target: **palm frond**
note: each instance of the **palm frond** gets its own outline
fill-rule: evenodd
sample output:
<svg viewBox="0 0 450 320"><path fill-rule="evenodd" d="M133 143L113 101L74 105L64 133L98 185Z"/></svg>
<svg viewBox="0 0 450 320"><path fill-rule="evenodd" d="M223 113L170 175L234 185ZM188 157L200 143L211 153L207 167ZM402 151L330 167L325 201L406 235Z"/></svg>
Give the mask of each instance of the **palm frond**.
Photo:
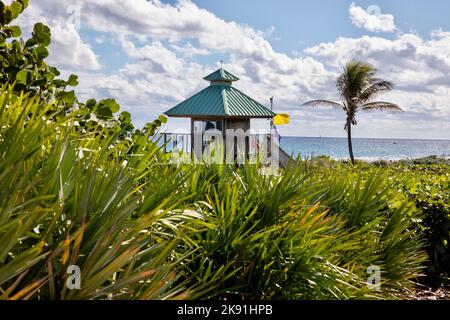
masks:
<svg viewBox="0 0 450 320"><path fill-rule="evenodd" d="M322 107L329 107L333 108L344 109L344 106L341 104L328 100L311 100L313 101L309 101L301 105L303 106Z"/></svg>
<svg viewBox="0 0 450 320"><path fill-rule="evenodd" d="M368 64L357 61L351 61L344 66L344 71L342 75L336 80L336 85L340 94L345 100L350 101L354 97L358 97L364 89L368 85L374 81L374 77L376 72L375 68Z"/></svg>
<svg viewBox="0 0 450 320"><path fill-rule="evenodd" d="M375 81L362 91L362 92L359 96L359 100L362 102L366 102L372 99L377 95L383 92L389 91L393 89L393 83L389 81L382 80L376 79Z"/></svg>
<svg viewBox="0 0 450 320"><path fill-rule="evenodd" d="M359 110L366 111L364 112L379 111L400 112L404 111L396 104L387 102L377 101L378 102L373 102L367 103L359 107Z"/></svg>

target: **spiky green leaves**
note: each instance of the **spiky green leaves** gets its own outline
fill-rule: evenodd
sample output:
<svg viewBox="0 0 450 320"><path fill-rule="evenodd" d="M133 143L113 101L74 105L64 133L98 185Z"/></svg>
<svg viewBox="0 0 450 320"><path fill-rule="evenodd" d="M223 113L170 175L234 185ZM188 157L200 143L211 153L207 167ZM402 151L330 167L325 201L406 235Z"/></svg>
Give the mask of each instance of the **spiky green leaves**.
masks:
<svg viewBox="0 0 450 320"><path fill-rule="evenodd" d="M155 167L157 147L147 138L147 145L138 149L139 155L128 155L128 148L122 148L124 141L117 140L117 134L102 127L97 127L87 135L80 133L76 124L76 114L63 115L56 121L48 121L54 111L53 104L41 104L37 97L18 96L3 88L0 95L0 172L0 299L103 299L108 298L135 299L161 299L180 296L187 298L189 292L183 290L183 283L176 272L182 258L171 255L176 244L174 239L163 240L155 235L167 213L159 210L172 207L178 202L176 194L164 189L166 185L139 186L138 180L145 176L159 175L157 171L149 173L148 168ZM82 283L80 290L68 290L66 272L69 265L78 265L81 271ZM176 172L167 170L165 177L173 186L173 190L177 190L181 183L176 177ZM156 201L146 201L140 218L132 219L132 215L144 206L144 200L153 195ZM126 123L131 117L124 112L121 119ZM166 206L161 207L162 191L166 192L163 200Z"/></svg>

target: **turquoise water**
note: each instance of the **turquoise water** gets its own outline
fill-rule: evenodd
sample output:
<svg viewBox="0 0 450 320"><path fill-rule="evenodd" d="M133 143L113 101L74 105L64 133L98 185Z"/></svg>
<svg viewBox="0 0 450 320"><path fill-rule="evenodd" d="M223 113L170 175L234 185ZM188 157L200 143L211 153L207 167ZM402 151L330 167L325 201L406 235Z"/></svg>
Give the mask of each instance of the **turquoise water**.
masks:
<svg viewBox="0 0 450 320"><path fill-rule="evenodd" d="M379 160L393 160L419 158L434 155L446 158L450 158L450 140L422 140L390 139L353 139L353 147L355 158L368 161ZM322 155L326 155L336 159L341 159L348 158L348 146L346 138L317 138L295 137L281 137L281 146L288 154L299 155L303 157L308 157Z"/></svg>

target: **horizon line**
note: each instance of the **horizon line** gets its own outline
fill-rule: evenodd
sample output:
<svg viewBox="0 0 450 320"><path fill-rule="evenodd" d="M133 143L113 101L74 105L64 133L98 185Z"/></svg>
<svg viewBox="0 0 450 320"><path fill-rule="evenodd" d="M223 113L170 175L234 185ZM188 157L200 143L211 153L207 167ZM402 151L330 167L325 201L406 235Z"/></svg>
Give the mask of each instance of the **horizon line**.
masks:
<svg viewBox="0 0 450 320"><path fill-rule="evenodd" d="M352 140L357 139L362 139L383 140L414 140L433 141L450 141L450 138L446 139L428 138L380 138L360 137L352 137ZM343 139L347 140L349 138L345 137L340 137L320 136L299 136L285 135L281 135L281 138L314 138L335 139Z"/></svg>

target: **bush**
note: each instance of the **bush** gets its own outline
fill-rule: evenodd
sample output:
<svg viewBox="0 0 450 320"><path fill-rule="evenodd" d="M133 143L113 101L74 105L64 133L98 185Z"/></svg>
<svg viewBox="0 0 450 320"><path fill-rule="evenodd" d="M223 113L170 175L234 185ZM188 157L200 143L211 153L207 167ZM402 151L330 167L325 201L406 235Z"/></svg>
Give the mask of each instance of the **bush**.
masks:
<svg viewBox="0 0 450 320"><path fill-rule="evenodd" d="M378 164L371 164L363 163L354 168L336 165L334 169L345 175L350 173L365 176L378 172L380 172L387 177L383 182L384 186L394 185L388 199L391 207L397 207L406 201L410 201L414 206L420 217L418 222L425 241L425 247L428 254L427 269L427 283L435 285L448 281L450 272L450 164L446 160L429 157L427 158L392 163L380 169Z"/></svg>
<svg viewBox="0 0 450 320"><path fill-rule="evenodd" d="M76 113L56 121L49 121L48 110L53 107L40 103L38 98L16 97L11 90L2 89L0 97L0 295L2 299L88 299L97 298L132 299L140 298L149 299L175 298L187 294L174 285L179 276L175 272L179 262L170 254L176 237L160 243L157 231L165 215L160 209L161 203L144 201L157 190L137 184L138 178L147 173L155 160L157 149L148 141L147 147L140 149L140 161L125 161L115 148L116 138L105 133L92 131L82 136L76 129ZM70 264L81 267L81 290L68 290L66 284L69 276L66 272ZM176 202L175 195L167 195L164 203L169 206ZM144 212L139 218L130 219L135 212Z"/></svg>
<svg viewBox="0 0 450 320"><path fill-rule="evenodd" d="M249 299L338 299L388 297L398 297L414 285L412 281L421 275L426 256L421 250L422 244L413 208L407 201L397 208L389 208L389 191L383 187L383 178L374 175L365 180L357 176L343 177L328 169L313 167L303 163L281 171L278 176L264 176L259 174L257 167L248 165L235 170L229 167L211 167L203 166L195 168L193 176L202 178L188 181L185 189L201 191L195 194L196 203L188 205L188 209L203 218L188 223L184 245L178 248L181 252L196 250L185 269L200 283L217 270L226 270L228 277L217 280L217 286L205 297ZM366 284L368 276L367 268L376 264L381 270L382 292L369 291Z"/></svg>

